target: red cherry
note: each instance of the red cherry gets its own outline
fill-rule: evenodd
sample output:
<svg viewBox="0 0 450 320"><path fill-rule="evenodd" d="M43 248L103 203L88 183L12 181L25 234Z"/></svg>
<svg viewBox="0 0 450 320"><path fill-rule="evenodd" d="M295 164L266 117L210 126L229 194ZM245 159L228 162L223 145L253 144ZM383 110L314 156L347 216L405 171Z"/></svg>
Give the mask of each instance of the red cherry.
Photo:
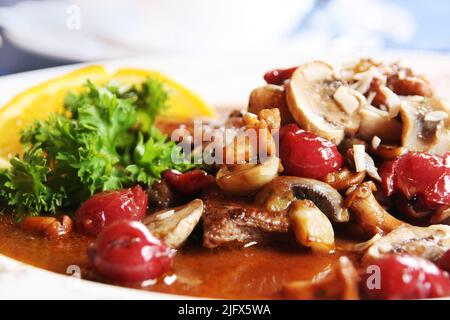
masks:
<svg viewBox="0 0 450 320"><path fill-rule="evenodd" d="M450 295L450 281L447 274L441 270L433 263L425 259L419 257L404 255L386 255L373 262L367 269L367 272L363 274L361 282L361 289L364 297L368 299L387 300L410 299L420 299L444 297ZM376 269L368 269L375 266L379 268L378 274ZM379 277L378 282L378 287L376 277Z"/></svg>
<svg viewBox="0 0 450 320"><path fill-rule="evenodd" d="M289 125L280 129L280 157L285 170L284 174L289 175L317 179L321 179L326 175L337 170L343 166L343 157L339 152L336 145L332 142L300 129L297 125Z"/></svg>
<svg viewBox="0 0 450 320"><path fill-rule="evenodd" d="M201 191L210 187L214 186L215 182L215 178L204 171L199 169L197 169L184 173L173 170L164 171L162 175L171 186L181 193L187 196L193 196L197 194Z"/></svg>
<svg viewBox="0 0 450 320"><path fill-rule="evenodd" d="M445 169L443 161L441 157L424 153L408 153L399 160L395 169L397 176L397 186L404 194L408 199L419 193L425 193L429 187L434 185L439 178L445 173Z"/></svg>
<svg viewBox="0 0 450 320"><path fill-rule="evenodd" d="M437 264L440 268L448 272L450 272L450 250L449 250L438 260Z"/></svg>
<svg viewBox="0 0 450 320"><path fill-rule="evenodd" d="M282 69L277 69L271 70L265 73L264 75L264 79L268 84L281 85L287 80L289 80L292 76L292 75L298 67L292 67L294 68Z"/></svg>
<svg viewBox="0 0 450 320"><path fill-rule="evenodd" d="M446 205L450 205L450 171L448 168L445 173L436 181L434 185L430 185L427 190L425 198L426 202L431 204L435 204L437 205L432 207L436 207L440 204Z"/></svg>
<svg viewBox="0 0 450 320"><path fill-rule="evenodd" d="M102 230L95 244L90 247L88 253L91 264L96 272L104 277L114 281L125 282L134 282L157 278L170 269L175 251L153 236L147 228L140 222L129 220L121 220L115 222Z"/></svg>
<svg viewBox="0 0 450 320"><path fill-rule="evenodd" d="M283 140L286 134L290 132L296 132L300 130L299 126L296 124L291 123L291 124L284 125L284 126L280 128L279 133L279 141Z"/></svg>
<svg viewBox="0 0 450 320"><path fill-rule="evenodd" d="M420 209L433 209L440 205L450 204L450 169L449 152L444 156L433 155L426 153L409 153L393 161L387 162L381 167L380 172L382 179L382 184L386 195L390 196L396 192L400 193L409 200L414 198L416 203L420 204Z"/></svg>
<svg viewBox="0 0 450 320"><path fill-rule="evenodd" d="M391 160L384 163L380 166L379 173L382 178L382 185L384 192L388 197L392 196L395 192L397 188L396 184L395 183L395 171L397 164L397 160Z"/></svg>
<svg viewBox="0 0 450 320"><path fill-rule="evenodd" d="M78 230L87 234L96 235L105 227L116 221L124 219L135 220L139 220L143 218L147 210L148 197L145 191L138 185L132 188L114 191L108 191L96 194L82 204L82 206L77 210L75 219Z"/></svg>

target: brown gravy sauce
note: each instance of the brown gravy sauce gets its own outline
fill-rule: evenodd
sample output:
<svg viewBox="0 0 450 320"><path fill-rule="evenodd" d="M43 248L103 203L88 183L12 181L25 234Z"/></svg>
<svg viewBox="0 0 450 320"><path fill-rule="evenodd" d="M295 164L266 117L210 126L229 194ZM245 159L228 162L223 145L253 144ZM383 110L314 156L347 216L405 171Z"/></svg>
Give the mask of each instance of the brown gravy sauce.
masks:
<svg viewBox="0 0 450 320"><path fill-rule="evenodd" d="M151 284L143 289L147 290L175 294L203 297L233 299L277 299L282 298L280 291L284 283L299 280L310 280L318 273L330 266L342 254L320 255L315 255L295 244L283 243L266 246L255 246L247 248L225 249L216 249L212 250L201 247L201 243L197 239L186 245L176 256L172 273L158 280L156 284ZM0 253L25 263L59 273L65 274L69 265L77 265L81 267L83 278L90 278L91 273L88 268L86 250L88 246L94 239L77 233L61 240L51 240L31 234L18 228L12 216L2 215L0 219Z"/></svg>
<svg viewBox="0 0 450 320"><path fill-rule="evenodd" d="M282 299L281 290L285 283L300 280L310 280L317 274L323 271L338 259L342 253L320 255L314 254L294 243L282 243L263 246L254 246L246 248L223 248L211 250L201 247L201 241L197 238L184 246L176 255L171 273L142 289L166 293L202 297L232 299ZM88 269L87 252L88 245L96 239L75 232L63 239L51 240L45 238L20 229L16 225L14 218L6 214L0 216L0 253L25 263L54 272L65 274L69 266L76 265L81 268L83 278L102 281L94 278L92 271ZM160 121L157 126L164 132L169 134L181 124L173 121ZM357 256L349 256L353 261L357 262ZM185 124L190 127L190 123Z"/></svg>

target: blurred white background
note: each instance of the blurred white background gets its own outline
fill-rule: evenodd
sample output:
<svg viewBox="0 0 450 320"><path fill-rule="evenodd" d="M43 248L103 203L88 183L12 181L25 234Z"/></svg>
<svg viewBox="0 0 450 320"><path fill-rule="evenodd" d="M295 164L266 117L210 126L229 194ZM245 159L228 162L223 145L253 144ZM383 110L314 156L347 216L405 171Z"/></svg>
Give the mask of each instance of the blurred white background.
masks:
<svg viewBox="0 0 450 320"><path fill-rule="evenodd" d="M450 1L441 0L273 0L70 0L0 0L0 34L4 39L0 52L0 74L10 73L72 62L87 61L140 55L155 56L193 56L197 57L214 56L224 59L231 56L244 55L272 56L282 53L311 55L323 52L350 55L383 48L398 48L443 50L438 42L446 44L443 49L450 49L448 35L438 22L445 19L444 26L448 26ZM439 39L438 34L442 34L445 38ZM424 30L429 33L424 36Z"/></svg>
<svg viewBox="0 0 450 320"><path fill-rule="evenodd" d="M305 14L311 10L314 0L244 0L94 0L50 1L30 1L22 2L15 6L0 10L0 24L5 30L6 37L16 45L35 52L75 60L86 60L110 58L133 54L208 54L257 50L280 41L292 31Z"/></svg>

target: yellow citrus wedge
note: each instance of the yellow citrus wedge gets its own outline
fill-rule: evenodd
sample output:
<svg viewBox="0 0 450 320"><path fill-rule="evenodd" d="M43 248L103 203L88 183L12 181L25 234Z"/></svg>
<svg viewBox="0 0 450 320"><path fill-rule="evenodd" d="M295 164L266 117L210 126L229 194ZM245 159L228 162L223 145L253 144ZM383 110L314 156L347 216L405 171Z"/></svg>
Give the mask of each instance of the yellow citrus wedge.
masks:
<svg viewBox="0 0 450 320"><path fill-rule="evenodd" d="M35 86L17 95L8 103L0 109L0 158L7 159L21 152L22 148L20 144L20 132L27 126L31 124L38 119L46 118L48 114L62 111L64 99L68 91L76 91L81 89L83 84L88 78L95 82L106 81L108 74L105 68L101 66L90 66L85 68L74 71L61 77L55 78Z"/></svg>
<svg viewBox="0 0 450 320"><path fill-rule="evenodd" d="M129 85L141 83L147 78L151 77L161 81L170 93L169 108L163 115L171 119L184 120L196 117L217 117L216 112L193 93L178 83L158 72L136 69L121 69L111 75L103 66L88 66L65 75L45 82L33 87L18 95L0 109L0 169L13 156L23 151L20 142L20 132L27 126L39 119L47 118L50 113L62 112L64 99L69 91L75 92L80 90L88 78L94 83L101 84L111 81L116 81L121 84Z"/></svg>
<svg viewBox="0 0 450 320"><path fill-rule="evenodd" d="M138 69L121 69L111 76L111 80L118 81L118 83L131 85L132 84L141 83L149 77L158 80L163 83L166 89L169 93L169 102L168 100L169 109L165 111L163 116L171 119L184 120L200 117L214 118L217 117L215 110L204 103L202 99L192 92L178 83L164 75L158 72Z"/></svg>

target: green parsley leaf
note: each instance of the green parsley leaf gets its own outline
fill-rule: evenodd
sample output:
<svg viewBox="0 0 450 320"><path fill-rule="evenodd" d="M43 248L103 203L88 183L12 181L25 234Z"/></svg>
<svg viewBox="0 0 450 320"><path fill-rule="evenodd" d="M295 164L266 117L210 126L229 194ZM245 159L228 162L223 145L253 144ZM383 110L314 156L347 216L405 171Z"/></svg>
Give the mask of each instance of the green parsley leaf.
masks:
<svg viewBox="0 0 450 320"><path fill-rule="evenodd" d="M144 142L143 135L139 135L137 144L134 153L134 163L126 168L131 176L131 180L150 185L156 180L160 179L163 172L169 169L175 169L184 172L194 167L185 157L181 149L175 142L168 140L167 136L161 134L158 130L154 129L149 139Z"/></svg>
<svg viewBox="0 0 450 320"><path fill-rule="evenodd" d="M14 208L19 215L28 213L53 212L62 205L62 201L66 196L63 187L55 192L47 184L47 177L51 170L48 165L42 149L41 148L31 149L25 152L23 159L15 158L11 160L12 169L7 171L0 172L0 179L2 186L0 189L0 198L3 204L7 208Z"/></svg>
<svg viewBox="0 0 450 320"><path fill-rule="evenodd" d="M17 157L11 160L11 168L7 170L0 170L0 211L4 211L27 214L55 213L60 209L74 209L96 192L123 188L139 183L151 185L153 181L160 178L163 171L170 169L185 171L193 167L184 157L181 149L155 128L156 117L167 108L168 94L164 89L163 84L153 79L148 79L142 84L128 89L117 85L97 86L88 80L85 86L86 90L78 94L69 94L65 101L66 112L50 116L47 120L38 121L23 131L21 141L26 151L21 159Z"/></svg>

